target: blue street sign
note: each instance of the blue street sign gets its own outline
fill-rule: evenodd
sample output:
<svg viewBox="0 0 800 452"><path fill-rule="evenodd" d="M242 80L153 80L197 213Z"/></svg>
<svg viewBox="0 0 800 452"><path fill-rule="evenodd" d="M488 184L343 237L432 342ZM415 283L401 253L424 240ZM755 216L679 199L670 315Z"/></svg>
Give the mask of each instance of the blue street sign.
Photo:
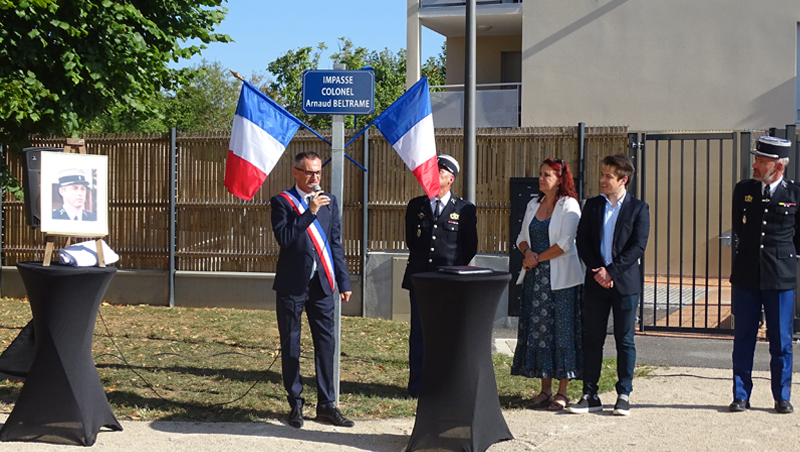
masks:
<svg viewBox="0 0 800 452"><path fill-rule="evenodd" d="M360 115L371 114L374 110L374 73L370 70L308 70L303 72L302 95L302 109L305 114Z"/></svg>

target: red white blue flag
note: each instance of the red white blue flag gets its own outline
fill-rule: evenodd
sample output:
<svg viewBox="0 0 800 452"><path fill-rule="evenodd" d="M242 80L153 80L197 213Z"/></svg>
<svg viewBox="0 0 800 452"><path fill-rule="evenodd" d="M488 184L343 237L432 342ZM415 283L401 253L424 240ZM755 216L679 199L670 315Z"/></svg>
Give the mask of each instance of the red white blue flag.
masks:
<svg viewBox="0 0 800 452"><path fill-rule="evenodd" d="M261 186L281 156L289 142L302 124L302 122L249 83L244 81L233 122L230 142L226 165L224 184L230 193L244 200L250 200Z"/></svg>
<svg viewBox="0 0 800 452"><path fill-rule="evenodd" d="M375 119L373 123L389 142L416 177L425 190L427 195L432 198L439 192L439 175L437 159L432 111L427 77L423 77Z"/></svg>

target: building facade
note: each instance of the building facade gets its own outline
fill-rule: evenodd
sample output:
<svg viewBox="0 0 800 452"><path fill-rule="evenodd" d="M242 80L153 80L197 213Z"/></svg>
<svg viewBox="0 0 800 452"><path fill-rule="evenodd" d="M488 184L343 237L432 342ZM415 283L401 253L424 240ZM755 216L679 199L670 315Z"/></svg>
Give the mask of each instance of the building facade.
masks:
<svg viewBox="0 0 800 452"><path fill-rule="evenodd" d="M482 117L502 117L498 112L517 112L515 125L536 126L578 124L628 125L632 130L691 130L758 129L794 124L800 117L800 87L797 76L800 58L800 2L792 0L766 0L762 2L735 0L669 0L477 0L477 40L478 126L499 124L480 124ZM464 81L465 53L465 4L463 0L408 0L408 84L419 79L420 31L424 26L445 36L447 41L447 91L458 92ZM482 106L481 91L496 91L504 103L514 97L507 92L517 90L518 105ZM446 107L457 117L458 97Z"/></svg>

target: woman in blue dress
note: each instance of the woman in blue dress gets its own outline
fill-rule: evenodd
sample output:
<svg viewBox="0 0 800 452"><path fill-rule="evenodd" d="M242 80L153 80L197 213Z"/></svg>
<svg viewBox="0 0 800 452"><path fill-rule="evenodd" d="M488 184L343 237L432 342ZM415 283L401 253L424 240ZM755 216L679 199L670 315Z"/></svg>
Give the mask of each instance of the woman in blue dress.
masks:
<svg viewBox="0 0 800 452"><path fill-rule="evenodd" d="M524 254L523 269L525 273L518 329L518 337L511 374L542 379L541 391L530 403L533 408L546 407L551 410L561 410L569 403L566 393L569 380L582 378L583 359L582 355L580 297L584 274L575 246L575 239L580 213L572 174L564 160L548 158L541 164L539 176L539 194L529 202L517 241L518 250ZM556 396L552 394L552 379L559 380Z"/></svg>

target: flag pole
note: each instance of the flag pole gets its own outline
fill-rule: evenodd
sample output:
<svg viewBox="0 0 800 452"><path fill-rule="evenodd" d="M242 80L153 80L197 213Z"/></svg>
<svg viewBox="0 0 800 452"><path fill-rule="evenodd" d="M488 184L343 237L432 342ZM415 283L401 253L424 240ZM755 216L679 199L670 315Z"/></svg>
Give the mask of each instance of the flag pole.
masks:
<svg viewBox="0 0 800 452"><path fill-rule="evenodd" d="M298 118L297 118L292 114L291 116L300 124L319 138L329 145L331 145L331 142L322 136L316 131L302 121ZM236 71L230 70L230 72L234 77L243 82L246 80Z"/></svg>
<svg viewBox="0 0 800 452"><path fill-rule="evenodd" d="M243 82L245 81L243 77L237 72L232 70L230 70L231 74L237 79Z"/></svg>

